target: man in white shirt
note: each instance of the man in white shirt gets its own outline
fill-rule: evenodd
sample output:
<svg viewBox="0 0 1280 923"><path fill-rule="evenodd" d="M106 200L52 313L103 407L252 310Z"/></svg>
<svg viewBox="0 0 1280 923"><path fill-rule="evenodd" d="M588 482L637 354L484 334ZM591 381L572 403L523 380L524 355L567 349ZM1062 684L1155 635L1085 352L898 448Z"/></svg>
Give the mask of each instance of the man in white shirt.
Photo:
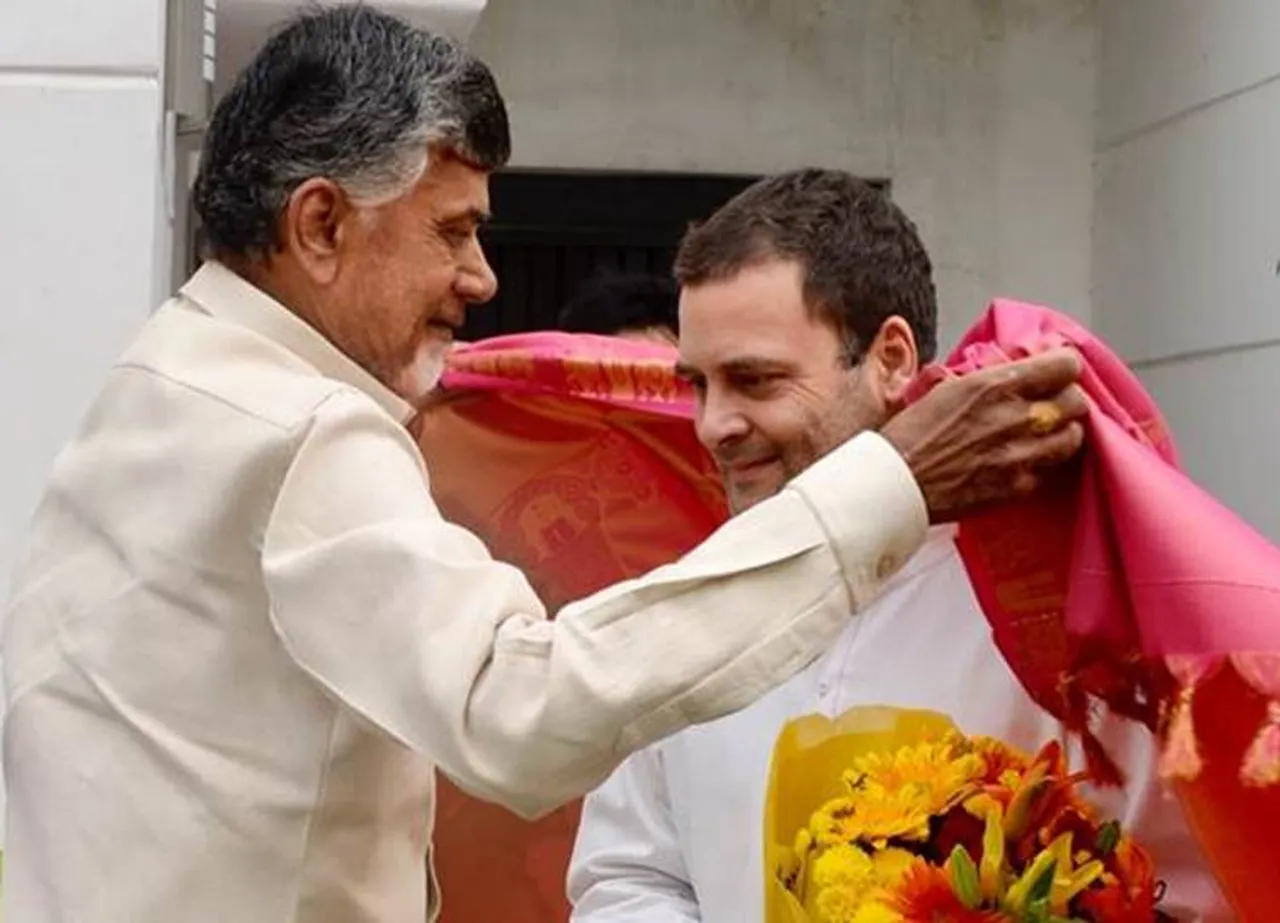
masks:
<svg viewBox="0 0 1280 923"><path fill-rule="evenodd" d="M936 303L929 258L909 218L873 188L838 171L801 170L759 182L685 237L675 265L681 292L679 344L682 370L698 392L698 437L719 462L734 510L746 516L829 449L859 432L882 427L900 409L907 385L935 351ZM878 704L930 709L949 714L967 732L991 735L1031 751L1060 734L1056 722L1031 701L998 653L946 526L935 526L921 549L882 589L876 600L850 621L833 647L804 670L741 712L673 735L629 758L606 783L586 798L568 880L574 923L759 923L762 916L762 826L764 797L773 743L786 720L814 711L834 716L852 706ZM1164 909L1193 919L1228 918L1176 804L1163 795L1154 774L1154 744L1144 727L1117 721L1102 733L1131 777L1125 792L1103 792L1101 802L1151 846L1169 889Z"/></svg>
<svg viewBox="0 0 1280 923"><path fill-rule="evenodd" d="M928 521L1021 486L1029 471L1071 455L1080 445L1079 358L1069 353L1022 365L1013 379L956 384L888 430L843 444L752 513L735 520L680 562L566 608L553 624L522 574L491 559L479 540L439 516L418 449L404 426L434 386L466 305L492 297L496 283L475 235L488 210L488 175L509 156L507 114L489 71L454 41L424 33L360 4L313 11L273 37L220 102L210 125L194 199L214 256L146 325L109 374L77 435L57 460L18 569L5 623L7 834L4 917L17 923L168 923L223 920L241 923L423 923L437 908L428 861L436 766L474 793L533 816L596 786L627 754L681 728L741 709L815 658L922 542ZM1047 408L1059 423L1048 432L1033 426Z"/></svg>

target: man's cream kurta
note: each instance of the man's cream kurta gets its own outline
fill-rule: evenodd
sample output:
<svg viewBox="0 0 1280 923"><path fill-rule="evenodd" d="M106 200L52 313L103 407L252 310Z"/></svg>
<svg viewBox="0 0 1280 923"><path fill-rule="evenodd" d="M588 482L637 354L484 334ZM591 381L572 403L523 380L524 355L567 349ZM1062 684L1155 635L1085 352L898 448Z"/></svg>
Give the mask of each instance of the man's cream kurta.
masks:
<svg viewBox="0 0 1280 923"><path fill-rule="evenodd" d="M432 502L421 457L403 425L409 409L287 310L213 262L155 314L111 373L76 438L56 461L5 621L4 656L8 703L4 751L9 800L4 896L8 921L97 923L422 923L428 912L428 854L436 765L472 792L534 815L601 782L626 754L674 731L739 709L810 663L922 541L927 523L921 497L904 463L879 436L865 435L831 453L775 498L736 518L682 561L568 607L553 624L519 571L491 560L477 538L443 520Z"/></svg>

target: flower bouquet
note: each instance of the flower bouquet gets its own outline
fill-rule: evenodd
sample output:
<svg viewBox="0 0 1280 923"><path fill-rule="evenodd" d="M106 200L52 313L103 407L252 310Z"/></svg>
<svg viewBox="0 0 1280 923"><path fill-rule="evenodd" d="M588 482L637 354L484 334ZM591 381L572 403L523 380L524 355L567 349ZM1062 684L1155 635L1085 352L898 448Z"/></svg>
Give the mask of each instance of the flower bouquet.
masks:
<svg viewBox="0 0 1280 923"><path fill-rule="evenodd" d="M766 812L766 923L1148 923L1160 919L1155 908L1160 891L1149 856L1112 821L1103 821L1077 793L1083 778L1069 773L1059 744L1050 743L1031 756L990 738L963 736L947 718L933 713L876 707L853 709L834 721L813 715L789 723L775 747Z"/></svg>

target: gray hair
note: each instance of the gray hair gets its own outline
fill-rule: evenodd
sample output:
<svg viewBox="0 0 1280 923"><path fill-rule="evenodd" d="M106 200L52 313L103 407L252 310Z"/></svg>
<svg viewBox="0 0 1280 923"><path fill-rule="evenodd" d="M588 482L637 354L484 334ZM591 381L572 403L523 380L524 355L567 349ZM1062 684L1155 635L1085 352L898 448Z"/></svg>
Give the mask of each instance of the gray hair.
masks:
<svg viewBox="0 0 1280 923"><path fill-rule="evenodd" d="M317 10L303 15L272 36L219 102L207 132L192 199L212 252L240 256L265 254L276 247L276 222L292 191L309 178L324 176L336 182L358 201L373 203L397 197L419 180L427 166L429 144L441 145L482 169L493 170L505 164L510 156L509 126L504 103L490 70L453 38L418 29L393 16L359 4Z"/></svg>

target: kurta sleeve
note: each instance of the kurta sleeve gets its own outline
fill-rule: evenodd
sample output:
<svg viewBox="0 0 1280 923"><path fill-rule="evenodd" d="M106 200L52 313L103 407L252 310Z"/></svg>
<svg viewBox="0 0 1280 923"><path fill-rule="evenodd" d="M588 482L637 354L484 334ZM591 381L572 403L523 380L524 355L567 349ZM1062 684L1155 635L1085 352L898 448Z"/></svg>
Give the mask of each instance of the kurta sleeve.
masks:
<svg viewBox="0 0 1280 923"><path fill-rule="evenodd" d="M568 872L568 895L573 908L569 923L696 923L701 919L697 899L684 858L679 832L673 817L663 767L662 747L656 744L632 755L598 788L584 799L580 824Z"/></svg>
<svg viewBox="0 0 1280 923"><path fill-rule="evenodd" d="M433 502L420 454L405 430L361 395L342 391L330 397L298 432L263 539L262 564L274 629L287 652L324 689L381 730L427 756L470 792L533 817L595 787L631 752L682 728L736 711L798 671L836 638L852 612L862 608L923 541L928 519L920 492L904 462L881 436L865 433L831 452L772 498L737 516L681 560L565 607L553 622L519 570L493 560L477 537L445 520Z"/></svg>

